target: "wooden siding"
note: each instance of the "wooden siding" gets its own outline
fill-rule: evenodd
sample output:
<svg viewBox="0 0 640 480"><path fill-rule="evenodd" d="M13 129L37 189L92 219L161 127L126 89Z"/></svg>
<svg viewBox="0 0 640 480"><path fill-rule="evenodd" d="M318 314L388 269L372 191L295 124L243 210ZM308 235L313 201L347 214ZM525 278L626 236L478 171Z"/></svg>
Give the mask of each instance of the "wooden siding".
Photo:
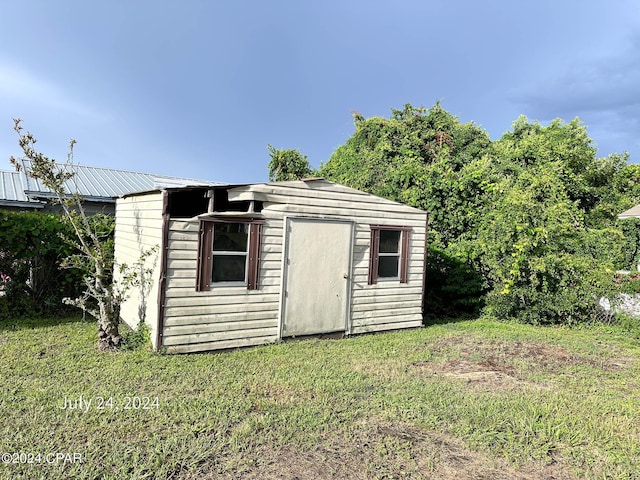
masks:
<svg viewBox="0 0 640 480"><path fill-rule="evenodd" d="M351 279L351 333L415 327L422 326L422 309L421 300L425 243L426 213L417 209L332 183L320 181L308 183L294 182L292 186L267 184L236 188L229 196L255 194L260 195L265 203L264 213L275 216L310 216L353 220L355 227ZM408 282L401 285L399 281L381 280L375 285L368 285L370 227L372 225L391 225L411 227L410 233Z"/></svg>
<svg viewBox="0 0 640 480"><path fill-rule="evenodd" d="M265 221L261 250L260 289L248 291L246 285L230 286L213 286L209 291L195 292L196 278L198 231L198 221L174 219L169 221L169 235L167 263L167 286L165 300L163 343L169 353L182 353L256 345L273 342L278 339L278 306L279 298L281 242L273 238L272 232L281 229L282 222L276 219L272 222Z"/></svg>
<svg viewBox="0 0 640 480"><path fill-rule="evenodd" d="M279 340L283 242L284 238L283 225L286 216L349 220L354 222L354 247L351 271L351 317L349 334L422 326L421 303L426 217L425 212L329 182L284 182L280 184L261 184L235 188L229 194L232 200L258 199L264 202L262 213L265 218L261 248L259 289L250 291L244 286L215 286L205 292L195 292L196 280L198 225L196 220L170 220L169 232L163 344L169 352L187 352L231 348L273 342ZM408 282L402 285L399 281L380 280L376 285L367 285L370 229L371 225L400 225L410 227Z"/></svg>
<svg viewBox="0 0 640 480"><path fill-rule="evenodd" d="M162 239L162 193L153 193L118 199L116 204L115 259L118 264L124 263L131 265L137 262L143 252L154 247L158 248L156 254L148 260L147 267L154 267L150 285L144 291L140 288L132 290L128 299L121 306L121 317L131 328L137 328L142 318L151 330L151 340L156 348L158 312L158 293L160 274L160 246ZM118 273L116 269L116 279Z"/></svg>

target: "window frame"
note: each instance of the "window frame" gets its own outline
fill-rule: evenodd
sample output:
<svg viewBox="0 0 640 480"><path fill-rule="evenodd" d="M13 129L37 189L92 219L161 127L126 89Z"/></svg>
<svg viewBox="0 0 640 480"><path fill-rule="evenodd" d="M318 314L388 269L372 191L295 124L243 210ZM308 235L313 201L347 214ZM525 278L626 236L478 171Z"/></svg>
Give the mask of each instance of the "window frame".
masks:
<svg viewBox="0 0 640 480"><path fill-rule="evenodd" d="M413 228L406 226L384 225L370 225L370 253L368 279L368 284L373 285L377 284L379 279L384 282L389 281L399 281L399 283L408 283L409 249L410 232ZM398 277L379 277L378 270L379 270L380 248L380 231L391 231L400 233L398 249L399 260L398 273ZM395 256L396 254L390 255L383 252L382 257L389 256Z"/></svg>
<svg viewBox="0 0 640 480"><path fill-rule="evenodd" d="M198 252L196 278L196 291L207 291L216 286L237 286L246 285L247 290L259 290L259 275L260 253L263 219L252 217L230 217L207 217L199 219ZM213 255L213 236L215 224L245 224L249 226L245 267L245 281L212 282ZM221 250L220 254L224 254Z"/></svg>

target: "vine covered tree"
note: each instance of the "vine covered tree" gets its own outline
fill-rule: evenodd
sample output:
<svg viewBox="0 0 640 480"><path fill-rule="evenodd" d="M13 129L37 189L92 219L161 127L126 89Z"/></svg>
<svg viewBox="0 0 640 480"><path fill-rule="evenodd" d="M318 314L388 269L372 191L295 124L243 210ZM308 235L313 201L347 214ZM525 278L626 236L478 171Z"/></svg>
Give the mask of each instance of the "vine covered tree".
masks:
<svg viewBox="0 0 640 480"><path fill-rule="evenodd" d="M619 226L616 215L640 201L640 168L627 164L628 154L614 154L600 159L584 125L577 118L567 123L557 119L545 126L521 116L500 139L492 142L484 130L472 123L462 124L437 103L429 109L407 105L402 110L393 110L390 118L354 116L355 132L320 169L320 174L329 179L390 199L430 211L429 251L427 269L427 308L436 315L476 310L483 305L487 312L532 323L572 323L596 313L599 296L611 294L613 271L637 261L640 226Z"/></svg>
<svg viewBox="0 0 640 480"><path fill-rule="evenodd" d="M354 112L355 133L320 167L320 175L339 183L426 210L430 213L429 252L427 270L427 308L439 313L452 307L456 310L472 311L478 309L483 291L482 281L467 259L452 250L460 236L474 227L484 203L482 178L465 170L467 165L484 155L490 143L489 135L474 123L462 123L438 103L429 109L406 104L403 109L392 109L391 118L374 117L366 118Z"/></svg>

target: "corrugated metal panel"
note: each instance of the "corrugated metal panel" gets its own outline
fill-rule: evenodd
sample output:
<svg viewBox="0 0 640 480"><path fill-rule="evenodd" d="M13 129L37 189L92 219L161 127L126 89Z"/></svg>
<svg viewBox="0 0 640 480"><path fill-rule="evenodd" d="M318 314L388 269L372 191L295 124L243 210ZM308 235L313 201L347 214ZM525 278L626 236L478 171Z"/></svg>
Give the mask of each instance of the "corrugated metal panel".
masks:
<svg viewBox="0 0 640 480"><path fill-rule="evenodd" d="M76 192L85 197L90 197L94 199L107 198L112 199L130 193L173 187L197 185L224 185L223 183L160 175L80 165L74 167L75 176L64 185L68 192ZM22 167L19 175L24 187L23 192L32 197L51 197L53 193L38 181L24 174L30 167L29 160L21 159Z"/></svg>
<svg viewBox="0 0 640 480"><path fill-rule="evenodd" d="M5 171L0 171L0 206L31 207L36 208L40 208L43 206L41 202L30 200L28 196L25 193L25 189L22 180L22 176L19 172Z"/></svg>
<svg viewBox="0 0 640 480"><path fill-rule="evenodd" d="M16 172L4 171L0 171L0 199L14 201L23 201L28 202L29 199L26 196L20 182L19 174Z"/></svg>

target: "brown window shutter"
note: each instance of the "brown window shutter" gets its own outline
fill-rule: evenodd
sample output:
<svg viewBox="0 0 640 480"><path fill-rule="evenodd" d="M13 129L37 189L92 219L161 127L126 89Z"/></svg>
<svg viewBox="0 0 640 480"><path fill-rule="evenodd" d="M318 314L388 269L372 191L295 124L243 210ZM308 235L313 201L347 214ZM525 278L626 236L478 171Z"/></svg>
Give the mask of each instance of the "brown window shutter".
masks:
<svg viewBox="0 0 640 480"><path fill-rule="evenodd" d="M401 248L401 252L400 263L401 261L400 270L400 283L408 283L409 252L409 239L410 231L405 229L402 233L402 237L401 241L402 245Z"/></svg>
<svg viewBox="0 0 640 480"><path fill-rule="evenodd" d="M198 244L197 272L196 291L209 291L211 280L213 236L213 223L209 222L201 221L199 229Z"/></svg>
<svg viewBox="0 0 640 480"><path fill-rule="evenodd" d="M380 228L371 227L370 248L370 256L368 278L368 285L377 284L378 272L378 260L379 246Z"/></svg>
<svg viewBox="0 0 640 480"><path fill-rule="evenodd" d="M260 251L262 231L262 223L250 223L250 240L248 256L248 267L247 290L257 290L259 287L259 275L260 255Z"/></svg>

